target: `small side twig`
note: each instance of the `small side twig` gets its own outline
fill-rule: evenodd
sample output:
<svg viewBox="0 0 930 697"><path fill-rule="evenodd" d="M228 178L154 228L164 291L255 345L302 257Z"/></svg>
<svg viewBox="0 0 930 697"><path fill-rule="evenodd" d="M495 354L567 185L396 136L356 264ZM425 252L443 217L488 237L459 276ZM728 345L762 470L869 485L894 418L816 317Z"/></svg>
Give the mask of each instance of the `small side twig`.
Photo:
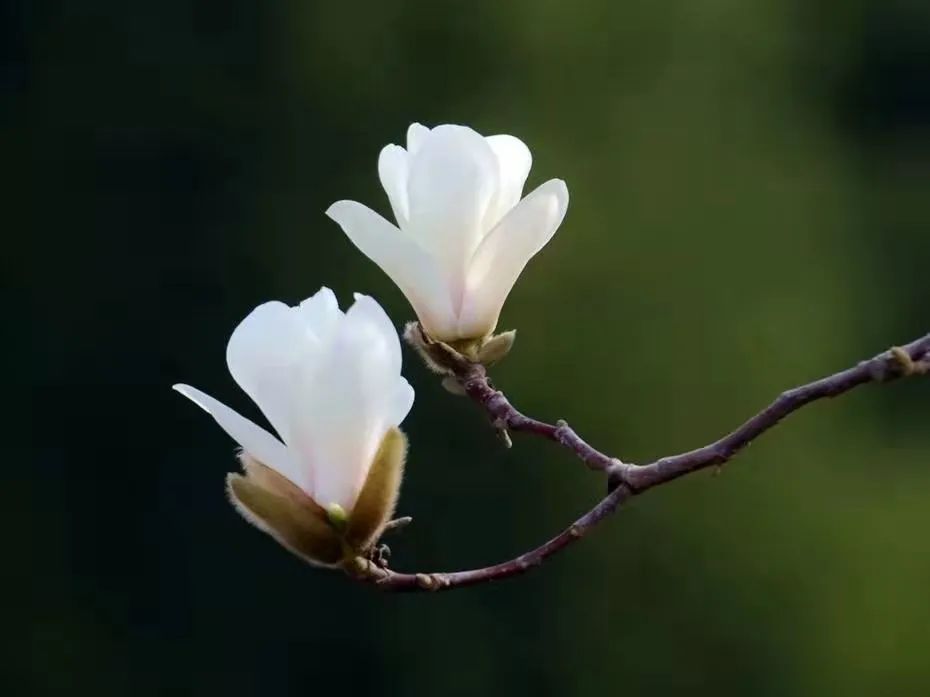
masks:
<svg viewBox="0 0 930 697"><path fill-rule="evenodd" d="M484 408L496 429L504 428L509 431L527 433L548 439L572 451L592 470L605 471L619 461L599 451L585 441L563 420L558 420L554 425L528 416L516 409L501 391L495 389L488 378L486 370L481 364L470 364L457 376L466 394Z"/></svg>

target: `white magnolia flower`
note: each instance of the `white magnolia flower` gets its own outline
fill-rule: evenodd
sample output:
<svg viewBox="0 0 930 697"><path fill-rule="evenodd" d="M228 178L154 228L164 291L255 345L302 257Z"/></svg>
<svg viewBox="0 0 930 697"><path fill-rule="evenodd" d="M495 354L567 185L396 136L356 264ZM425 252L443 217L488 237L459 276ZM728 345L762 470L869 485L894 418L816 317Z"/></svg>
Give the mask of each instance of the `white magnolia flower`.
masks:
<svg viewBox="0 0 930 697"><path fill-rule="evenodd" d="M380 153L378 173L397 220L397 227L361 203L345 200L334 203L327 211L360 250L386 272L407 297L431 338L446 341L481 339L494 331L503 303L527 262L549 241L565 216L569 196L563 180L551 179L520 200L532 160L528 147L509 134L484 137L465 126L441 125L431 129L414 123L407 132L407 149L389 144Z"/></svg>
<svg viewBox="0 0 930 697"><path fill-rule="evenodd" d="M412 406L415 392L401 374L401 350L397 332L378 302L367 296L356 294L353 306L343 314L332 291L325 287L295 308L276 301L260 305L239 324L227 344L227 363L234 380L256 402L280 439L203 392L184 384L173 387L208 412L251 458L279 473L325 510L333 510L334 504L351 516L377 454L388 433L395 431Z"/></svg>

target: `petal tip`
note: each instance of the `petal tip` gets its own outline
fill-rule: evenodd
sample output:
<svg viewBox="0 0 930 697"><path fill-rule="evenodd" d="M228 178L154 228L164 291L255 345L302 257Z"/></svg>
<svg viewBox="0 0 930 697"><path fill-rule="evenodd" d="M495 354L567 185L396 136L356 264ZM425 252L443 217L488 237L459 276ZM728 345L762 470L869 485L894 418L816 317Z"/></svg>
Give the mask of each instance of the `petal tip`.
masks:
<svg viewBox="0 0 930 697"><path fill-rule="evenodd" d="M379 154L379 164L382 159L389 156L393 153L400 152L406 154L406 149L399 145L391 143L383 147Z"/></svg>
<svg viewBox="0 0 930 697"><path fill-rule="evenodd" d="M547 194L556 198L559 206L562 211L563 215L567 208L570 196L566 182L561 179L551 179L538 187L537 191L543 191Z"/></svg>
<svg viewBox="0 0 930 697"><path fill-rule="evenodd" d="M318 291L302 301L301 301L300 305L316 300L321 301L328 301L336 303L336 305L338 310L338 303L334 291L326 285L320 287Z"/></svg>
<svg viewBox="0 0 930 697"><path fill-rule="evenodd" d="M325 211L325 215L339 224L343 213L347 212L347 209L357 202L346 200L340 200L331 204Z"/></svg>

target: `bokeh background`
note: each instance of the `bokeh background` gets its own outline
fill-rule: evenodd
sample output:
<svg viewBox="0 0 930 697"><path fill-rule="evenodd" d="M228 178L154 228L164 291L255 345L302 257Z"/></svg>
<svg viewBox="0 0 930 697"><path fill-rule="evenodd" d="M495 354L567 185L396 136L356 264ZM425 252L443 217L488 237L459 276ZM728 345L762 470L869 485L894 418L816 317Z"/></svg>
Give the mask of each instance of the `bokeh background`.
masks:
<svg viewBox="0 0 930 697"><path fill-rule="evenodd" d="M587 540L523 579L439 595L387 596L303 565L239 519L223 497L223 477L234 466L233 445L209 418L168 389L176 380L193 383L249 414L256 413L224 369L225 341L251 307L271 297L296 302L326 283L347 303L356 289L378 296L399 325L412 315L399 291L322 214L331 201L350 197L389 211L375 171L379 148L401 140L409 122L456 122L524 138L535 156L529 187L556 176L567 180L573 201L560 232L524 273L504 311L501 327L520 329L516 351L493 374L520 407L544 418L566 417L594 443L628 461L641 462L703 444L739 423L782 389L832 371L930 329L930 6L922 0L682 0L449 2L51 1L0 3L4 269L8 377L5 486L5 694L185 695L452 694L927 695L930 682L930 381L875 387L811 407L760 440L719 476L699 474L639 498ZM471 404L448 395L408 352L404 367L419 396L405 427L413 444L401 507L416 523L392 543L396 567L413 570L465 568L505 559L547 538L598 500L604 483L555 447L521 438L506 452Z"/></svg>

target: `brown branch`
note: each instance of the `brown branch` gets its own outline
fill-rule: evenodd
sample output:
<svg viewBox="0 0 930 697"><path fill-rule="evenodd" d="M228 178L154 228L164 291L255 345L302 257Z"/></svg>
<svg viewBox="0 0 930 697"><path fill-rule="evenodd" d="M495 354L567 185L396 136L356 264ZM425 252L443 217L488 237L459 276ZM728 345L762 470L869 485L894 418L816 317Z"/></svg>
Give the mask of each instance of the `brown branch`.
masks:
<svg viewBox="0 0 930 697"><path fill-rule="evenodd" d="M384 569L374 569L367 579L383 589L396 591L445 590L521 575L580 538L628 499L649 489L695 471L727 462L754 439L772 428L788 415L814 401L843 394L860 385L872 382L886 382L900 377L930 372L930 334L905 345L893 348L848 369L782 393L768 406L731 433L706 446L640 466L626 464L595 449L578 436L564 421L551 424L528 417L517 410L502 393L492 386L482 365L462 362L455 367L454 373L468 395L485 410L496 427L535 435L549 439L570 450L590 468L607 472L609 492L597 505L567 528L544 544L511 560L487 567L465 571L406 574Z"/></svg>

